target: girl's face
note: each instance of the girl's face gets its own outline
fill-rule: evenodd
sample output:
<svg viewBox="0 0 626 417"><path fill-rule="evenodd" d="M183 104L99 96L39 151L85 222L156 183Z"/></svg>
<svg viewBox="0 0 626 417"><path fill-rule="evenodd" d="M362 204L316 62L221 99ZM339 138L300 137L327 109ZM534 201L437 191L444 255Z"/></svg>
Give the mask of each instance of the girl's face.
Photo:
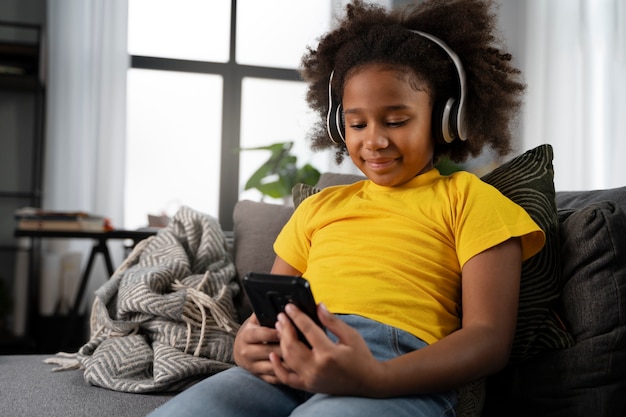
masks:
<svg viewBox="0 0 626 417"><path fill-rule="evenodd" d="M364 174L376 184L391 187L401 185L433 167L434 144L431 133L431 121L432 107L430 98L426 90L416 90L415 82L410 83L410 75L378 65L369 65L353 73L346 80L343 93L343 104L346 132L345 138L348 151L353 162Z"/></svg>

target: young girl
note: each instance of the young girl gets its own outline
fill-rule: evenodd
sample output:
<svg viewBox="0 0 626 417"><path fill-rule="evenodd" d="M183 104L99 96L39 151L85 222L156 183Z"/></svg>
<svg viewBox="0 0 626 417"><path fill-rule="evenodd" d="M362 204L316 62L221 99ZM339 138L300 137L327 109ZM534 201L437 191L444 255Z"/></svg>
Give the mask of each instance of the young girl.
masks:
<svg viewBox="0 0 626 417"><path fill-rule="evenodd" d="M351 185L330 187L304 200L275 242L274 274L303 275L311 284L325 332L292 304L280 315L275 329L260 326L254 314L243 324L234 344L235 367L204 380L161 407L154 415L277 416L431 416L454 415L456 388L501 369L506 364L514 336L522 261L539 252L546 236L525 211L472 174L462 172L443 177L433 165L443 155L456 162L480 153L487 145L502 156L510 151L509 121L518 108L523 87L508 55L493 46L495 19L488 0L431 0L404 12L391 12L354 0L337 28L321 38L318 47L304 55L302 75L310 83L307 100L320 116L320 125L313 135L314 148L337 147L338 162L346 155L369 178ZM295 325L304 333L312 348L298 341Z"/></svg>

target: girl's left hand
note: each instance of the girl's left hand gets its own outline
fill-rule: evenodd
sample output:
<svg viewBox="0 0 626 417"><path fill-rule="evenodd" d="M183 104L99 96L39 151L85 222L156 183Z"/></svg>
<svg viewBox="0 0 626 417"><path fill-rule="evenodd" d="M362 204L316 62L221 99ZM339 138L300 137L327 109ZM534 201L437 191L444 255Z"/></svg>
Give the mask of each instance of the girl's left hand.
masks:
<svg viewBox="0 0 626 417"><path fill-rule="evenodd" d="M380 381L384 365L374 358L364 340L358 332L329 312L322 304L318 305L317 312L321 322L330 332L337 336L338 342L334 342L328 338L324 331L294 305L290 304L284 309L289 318L283 312L279 316L276 326L280 341L281 358L277 353L271 353L270 358L275 374L279 381L293 388L315 393L342 395L376 396L376 381ZM293 323L300 329L312 347L311 350L298 339Z"/></svg>

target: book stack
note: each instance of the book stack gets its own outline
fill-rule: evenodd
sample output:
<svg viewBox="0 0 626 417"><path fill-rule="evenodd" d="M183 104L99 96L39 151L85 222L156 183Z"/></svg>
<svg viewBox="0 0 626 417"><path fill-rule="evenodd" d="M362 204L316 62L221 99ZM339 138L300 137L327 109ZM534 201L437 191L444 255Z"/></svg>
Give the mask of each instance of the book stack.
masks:
<svg viewBox="0 0 626 417"><path fill-rule="evenodd" d="M50 211L27 207L15 210L15 218L17 222L17 228L21 230L75 231L96 232L102 232L106 230L106 219L102 216L95 215L80 211L71 212L61 211Z"/></svg>

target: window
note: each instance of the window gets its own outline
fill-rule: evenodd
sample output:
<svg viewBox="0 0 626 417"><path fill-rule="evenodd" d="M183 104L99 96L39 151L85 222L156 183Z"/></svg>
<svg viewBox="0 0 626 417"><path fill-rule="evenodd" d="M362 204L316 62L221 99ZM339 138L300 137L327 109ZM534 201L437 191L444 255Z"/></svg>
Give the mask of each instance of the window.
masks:
<svg viewBox="0 0 626 417"><path fill-rule="evenodd" d="M238 152L239 148L262 146L281 141L294 140L299 163L310 162L322 172L334 169L334 151L311 154L305 139L313 120L304 99L306 87L296 70L307 45L314 45L318 37L330 29L333 15L346 2L342 0L210 0L129 0L129 33L128 45L132 67L128 74L128 117L125 204L125 228L145 227L148 214L174 214L180 205L186 205L219 218L224 230L232 230L232 211L236 201L243 198L258 200L262 197L253 190L242 192L246 180L268 156L262 151Z"/></svg>
<svg viewBox="0 0 626 417"><path fill-rule="evenodd" d="M231 7L230 0L129 0L128 50L131 55L151 56L155 57L227 63L229 59L230 12Z"/></svg>
<svg viewBox="0 0 626 417"><path fill-rule="evenodd" d="M127 124L128 137L127 148L128 159L125 204L125 221L135 227L146 225L146 212L157 215L175 210L182 204L216 215L218 211L216 196L206 190L219 190L219 158L221 147L220 133L221 117L222 77L212 74L190 73L157 70L131 69L128 74L128 84L127 97L129 117Z"/></svg>

